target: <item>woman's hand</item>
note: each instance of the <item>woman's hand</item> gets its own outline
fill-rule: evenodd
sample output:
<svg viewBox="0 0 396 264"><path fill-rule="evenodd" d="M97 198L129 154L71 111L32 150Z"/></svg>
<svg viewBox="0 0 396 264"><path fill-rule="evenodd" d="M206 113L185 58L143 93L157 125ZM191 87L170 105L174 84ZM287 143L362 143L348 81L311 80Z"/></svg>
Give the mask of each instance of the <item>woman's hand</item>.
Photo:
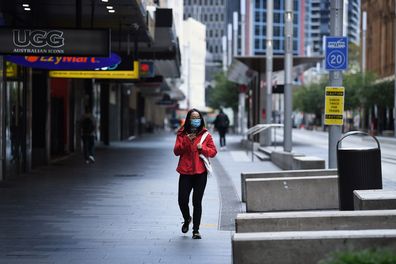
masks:
<svg viewBox="0 0 396 264"><path fill-rule="evenodd" d="M202 144L198 143L197 145L197 149L200 150L202 150Z"/></svg>
<svg viewBox="0 0 396 264"><path fill-rule="evenodd" d="M187 136L192 142L196 137L195 133L190 133L192 134L187 134Z"/></svg>

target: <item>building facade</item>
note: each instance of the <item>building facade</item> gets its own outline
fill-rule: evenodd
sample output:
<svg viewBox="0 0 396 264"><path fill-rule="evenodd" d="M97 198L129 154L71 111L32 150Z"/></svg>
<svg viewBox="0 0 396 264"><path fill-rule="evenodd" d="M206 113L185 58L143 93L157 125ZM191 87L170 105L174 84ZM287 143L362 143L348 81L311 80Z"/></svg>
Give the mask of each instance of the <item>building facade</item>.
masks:
<svg viewBox="0 0 396 264"><path fill-rule="evenodd" d="M202 23L206 26L206 49L211 60L211 61L221 63L222 61L222 36L227 35L226 29L227 11L227 0L184 0L184 19L192 18Z"/></svg>
<svg viewBox="0 0 396 264"><path fill-rule="evenodd" d="M206 51L205 47L206 43L206 34L205 36L206 29L205 25L192 18L189 18L183 22L183 37L181 38L183 63L182 76L183 82L180 88L186 96L185 100L181 101L179 105L181 109L189 109L194 108L201 109L205 109L205 63ZM194 31L194 35L190 33Z"/></svg>
<svg viewBox="0 0 396 264"><path fill-rule="evenodd" d="M330 15L331 5L330 0L305 0L306 4L305 8L306 12L306 23L305 27L309 29L306 33L306 45L308 48L305 54L311 54L320 55L324 53L323 44L323 40L325 36L330 36ZM360 16L361 4L360 0L344 0L343 27L344 36L348 36L350 42L359 45L360 39Z"/></svg>
<svg viewBox="0 0 396 264"><path fill-rule="evenodd" d="M360 0L348 0L348 24L347 29L349 40L357 45L361 44L360 43L360 28L361 22L360 24L361 18L361 4Z"/></svg>
<svg viewBox="0 0 396 264"><path fill-rule="evenodd" d="M106 145L113 141L120 141L149 132L155 128L162 127L169 108L177 103L175 99L170 100L172 105L160 105L160 98L167 92L162 90L163 78L178 78L181 73L171 71L180 67L179 47L175 37L171 9L156 7L155 24L148 14L149 1L133 1L129 3L113 3L111 9L101 2L92 1L89 6L64 1L64 8L59 9L59 5L53 1L43 0L27 12L25 5L0 0L0 24L9 30L21 28L60 30L73 27L73 32L78 31L80 27L92 30L103 29L103 25L109 29L106 34L113 43L106 44L106 50L116 53L127 62L131 59L143 62L147 66L149 61L153 64L168 63L168 67L163 67L164 71L153 68L153 76L141 78L136 74L130 79L99 77L104 71L94 71L95 74L83 78L67 77L58 78L49 74L49 70L55 70L51 65L44 69L32 63L13 63L11 57L3 57L4 50L0 56L0 182L17 177L21 174L73 153L79 154L81 149L81 132L79 121L86 107L91 110L97 121L98 126L97 133L99 141ZM139 48L139 53L135 53L132 59L129 53L131 49L130 41L131 27L124 25L134 25L134 48ZM81 47L94 47L99 43L78 40L73 51ZM73 75L92 69L83 65L79 65L73 69ZM84 15L87 9L98 11L92 15L90 27ZM88 48L80 57L95 57L94 49ZM127 68L128 72L138 73L143 68L134 66ZM48 55L43 48L35 58ZM114 10L110 17L99 15L110 10ZM63 55L77 60L73 53ZM117 72L117 68L112 72L105 73L111 75ZM24 58L20 53L14 55ZM153 31L158 36L153 38ZM2 37L6 40L11 37Z"/></svg>
<svg viewBox="0 0 396 264"><path fill-rule="evenodd" d="M367 11L366 56L366 70L373 72L380 78L387 78L391 77L394 78L395 56L395 20L394 15L395 5L395 1L391 0L376 1L374 0L367 0L362 2L362 11Z"/></svg>
<svg viewBox="0 0 396 264"><path fill-rule="evenodd" d="M266 20L267 8L267 1L257 0L250 5L252 9L251 16L252 26L252 32L250 44L254 55L265 55L266 45L266 28L267 24ZM284 15L285 5L285 1L274 1L273 22L273 47L274 55L280 55L284 54L285 35L284 37L285 20ZM300 54L301 47L304 47L304 20L301 20L301 10L304 10L305 6L305 0L293 1L293 7L294 11L293 16L293 46L294 54L296 55Z"/></svg>

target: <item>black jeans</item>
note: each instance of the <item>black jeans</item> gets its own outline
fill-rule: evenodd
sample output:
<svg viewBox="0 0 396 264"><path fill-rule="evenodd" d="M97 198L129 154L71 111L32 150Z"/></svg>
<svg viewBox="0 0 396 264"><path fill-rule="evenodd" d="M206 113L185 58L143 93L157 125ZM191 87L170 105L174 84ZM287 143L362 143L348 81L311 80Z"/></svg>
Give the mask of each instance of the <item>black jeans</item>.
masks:
<svg viewBox="0 0 396 264"><path fill-rule="evenodd" d="M202 200L207 181L207 172L195 175L185 175L181 174L179 180L179 184L178 203L184 219L186 222L190 218L189 201L189 197L192 190L193 190L193 198L192 196L193 204L193 230L198 231L200 226L202 211Z"/></svg>
<svg viewBox="0 0 396 264"><path fill-rule="evenodd" d="M89 160L89 156L94 156L94 136L92 135L84 135L82 136L83 144L83 151L85 160Z"/></svg>
<svg viewBox="0 0 396 264"><path fill-rule="evenodd" d="M220 146L222 147L226 146L226 135L227 129L218 129L220 138Z"/></svg>

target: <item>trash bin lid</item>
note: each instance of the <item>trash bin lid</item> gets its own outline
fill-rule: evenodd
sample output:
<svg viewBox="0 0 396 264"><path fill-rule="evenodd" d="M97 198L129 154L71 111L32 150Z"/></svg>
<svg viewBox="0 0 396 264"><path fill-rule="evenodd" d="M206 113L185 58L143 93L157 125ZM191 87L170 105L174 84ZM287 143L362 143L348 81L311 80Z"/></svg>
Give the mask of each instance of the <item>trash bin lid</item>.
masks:
<svg viewBox="0 0 396 264"><path fill-rule="evenodd" d="M356 151L371 150L378 150L378 148L370 147L358 147L354 148L350 147L344 147L346 148L341 147L341 148L338 149L341 150L347 150L345 151L352 150Z"/></svg>
<svg viewBox="0 0 396 264"><path fill-rule="evenodd" d="M341 150L346 151L350 150L357 151L366 151L380 149L380 145L379 142L376 137L372 136L365 132L359 131L351 131L343 135L339 141L338 139L337 146L337 150ZM352 147L342 147L342 141L347 137L351 136L353 135L361 135L368 136L372 137L375 141L377 146L377 148L372 147L370 146Z"/></svg>

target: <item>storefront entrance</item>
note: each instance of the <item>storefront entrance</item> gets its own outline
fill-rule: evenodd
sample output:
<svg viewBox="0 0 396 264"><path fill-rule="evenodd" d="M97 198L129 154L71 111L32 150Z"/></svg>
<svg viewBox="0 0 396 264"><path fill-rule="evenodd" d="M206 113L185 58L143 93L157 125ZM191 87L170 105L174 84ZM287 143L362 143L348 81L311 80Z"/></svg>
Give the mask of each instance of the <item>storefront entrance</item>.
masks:
<svg viewBox="0 0 396 264"><path fill-rule="evenodd" d="M5 84L5 136L5 171L6 177L14 177L25 170L26 164L26 97L24 83L21 81L7 81Z"/></svg>

